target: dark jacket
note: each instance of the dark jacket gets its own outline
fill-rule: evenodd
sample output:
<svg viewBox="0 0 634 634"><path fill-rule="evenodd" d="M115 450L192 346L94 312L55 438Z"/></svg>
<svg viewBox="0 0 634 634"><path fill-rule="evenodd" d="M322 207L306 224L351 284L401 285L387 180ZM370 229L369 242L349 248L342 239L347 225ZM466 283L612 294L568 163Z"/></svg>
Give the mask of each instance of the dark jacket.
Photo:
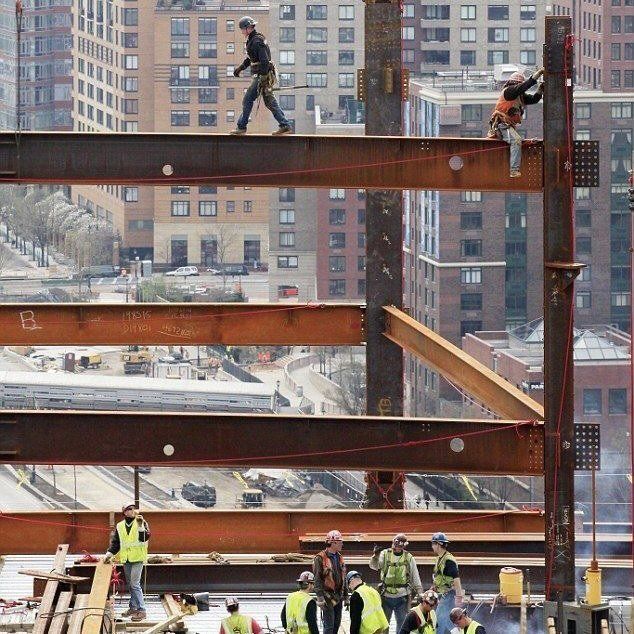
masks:
<svg viewBox="0 0 634 634"><path fill-rule="evenodd" d="M340 555L333 559L336 563L333 567L333 579L335 588L333 592L324 586L325 575L324 566L322 558L322 554L327 551L322 551L313 559L313 572L315 576L315 593L318 598L324 598L327 600L331 600L336 604L347 598L347 586L345 582L345 566Z"/></svg>
<svg viewBox="0 0 634 634"><path fill-rule="evenodd" d="M113 533L110 544L107 551L116 555L120 550L121 546L118 532L115 527L115 529ZM139 532L139 541L144 542L149 541L150 536L150 532L149 527L146 521L144 519L145 532ZM129 534L132 524L137 519L131 519L125 518L126 526L127 533Z"/></svg>
<svg viewBox="0 0 634 634"><path fill-rule="evenodd" d="M241 66L243 70L251 66L252 75L266 75L271 68L271 56L270 49L263 34L253 31L249 35L246 44L246 48L247 56Z"/></svg>
<svg viewBox="0 0 634 634"><path fill-rule="evenodd" d="M511 101L520 97L521 97L523 104L530 105L537 103L542 99L542 92L539 90L533 94L526 94L526 92L538 82L530 76L527 80L519 84L513 84L505 88L503 92L503 96L507 101Z"/></svg>
<svg viewBox="0 0 634 634"><path fill-rule="evenodd" d="M350 604L349 608L350 612L350 634L359 634L361 626L362 616L364 606L364 602L361 596L358 592L352 592L350 599Z"/></svg>

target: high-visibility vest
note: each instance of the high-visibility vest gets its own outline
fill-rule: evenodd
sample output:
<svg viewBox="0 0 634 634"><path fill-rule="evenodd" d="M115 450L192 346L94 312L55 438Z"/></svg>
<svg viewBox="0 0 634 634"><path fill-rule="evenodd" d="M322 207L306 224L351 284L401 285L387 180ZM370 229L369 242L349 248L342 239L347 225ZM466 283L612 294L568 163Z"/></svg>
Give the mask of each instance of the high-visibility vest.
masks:
<svg viewBox="0 0 634 634"><path fill-rule="evenodd" d="M389 624L383 610L380 594L374 589L365 584L361 584L353 591L360 595L363 601L363 608L361 617L360 634L374 634L389 629Z"/></svg>
<svg viewBox="0 0 634 634"><path fill-rule="evenodd" d="M477 628L481 626L482 625L474 620L471 620L471 622L468 627L464 630L465 634L475 634Z"/></svg>
<svg viewBox="0 0 634 634"><path fill-rule="evenodd" d="M417 629L418 634L436 634L437 622L437 617L436 612L432 610L426 614L422 611L422 604L418 604L413 610L418 616L420 621L420 625Z"/></svg>
<svg viewBox="0 0 634 634"><path fill-rule="evenodd" d="M285 606L286 622L287 622L286 631L290 634L309 634L309 628L306 616L306 609L312 598L309 593L299 590L288 595Z"/></svg>
<svg viewBox="0 0 634 634"><path fill-rule="evenodd" d="M323 575L322 579L323 587L327 590L333 592L340 592L343 588L345 584L346 566L343 558L339 552L339 560L341 568L341 574L342 582L339 587L336 586L332 561L325 549L317 553L317 557L321 558Z"/></svg>
<svg viewBox="0 0 634 634"><path fill-rule="evenodd" d="M238 613L234 613L222 620L221 624L224 634L253 634L252 619L250 616L244 615Z"/></svg>
<svg viewBox="0 0 634 634"><path fill-rule="evenodd" d="M453 584L453 577L451 577L444 575L444 569L447 561L456 561L453 555L447 551L436 558L432 574L433 584L439 594L444 594L452 588Z"/></svg>
<svg viewBox="0 0 634 634"><path fill-rule="evenodd" d="M400 590L409 586L411 553L404 551L399 555L395 555L392 548L385 550L384 563L381 572L381 580L385 587L385 594L396 594Z"/></svg>
<svg viewBox="0 0 634 634"><path fill-rule="evenodd" d="M116 527L120 543L120 549L117 554L117 558L121 564L129 562L134 563L146 561L148 550L148 542L142 542L139 538L138 522L134 520L131 525L128 533L125 520L121 520Z"/></svg>
<svg viewBox="0 0 634 634"><path fill-rule="evenodd" d="M518 125L522 122L522 118L524 111L524 103L521 96L513 100L506 100L504 97L503 91L498 100L494 109L492 117L496 115L505 123L509 125Z"/></svg>

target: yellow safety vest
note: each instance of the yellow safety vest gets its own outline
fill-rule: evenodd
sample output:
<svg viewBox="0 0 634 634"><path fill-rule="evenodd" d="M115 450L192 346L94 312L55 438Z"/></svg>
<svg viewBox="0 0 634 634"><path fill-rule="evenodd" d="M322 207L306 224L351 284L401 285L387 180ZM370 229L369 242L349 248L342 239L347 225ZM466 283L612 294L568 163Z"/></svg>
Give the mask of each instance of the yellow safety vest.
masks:
<svg viewBox="0 0 634 634"><path fill-rule="evenodd" d="M286 600L285 608L286 620L287 624L286 631L290 634L309 634L309 628L306 616L306 609L312 598L309 593L300 590L289 594Z"/></svg>
<svg viewBox="0 0 634 634"><path fill-rule="evenodd" d="M410 567L411 553L404 551L397 556L391 548L385 550L384 563L381 572L381 580L385 587L386 594L396 594L401 590L409 587Z"/></svg>
<svg viewBox="0 0 634 634"><path fill-rule="evenodd" d="M453 555L447 551L443 554L436 558L433 570L433 583L438 593L443 595L453 587L453 577L451 577L444 575L444 569L447 561L456 561Z"/></svg>
<svg viewBox="0 0 634 634"><path fill-rule="evenodd" d="M475 634L477 628L481 626L481 624L473 620L472 620L468 627L464 630L465 634Z"/></svg>
<svg viewBox="0 0 634 634"><path fill-rule="evenodd" d="M437 622L437 616L435 611L433 610L426 614L422 610L422 605L420 604L412 610L418 615L421 623L417 630L419 634L436 634Z"/></svg>
<svg viewBox="0 0 634 634"><path fill-rule="evenodd" d="M120 563L129 563L145 562L147 558L148 548L148 542L143 542L139 540L139 535L138 524L136 520L132 522L129 533L127 532L125 519L117 524L116 529L119 537L120 547L117 557Z"/></svg>
<svg viewBox="0 0 634 634"><path fill-rule="evenodd" d="M222 620L222 626L224 634L253 634L252 621L251 617L237 613L235 613Z"/></svg>
<svg viewBox="0 0 634 634"><path fill-rule="evenodd" d="M378 592L373 588L364 584L360 584L354 591L360 595L363 601L363 606L360 629L360 634L374 634L389 629L389 624L384 613L382 606L381 598Z"/></svg>

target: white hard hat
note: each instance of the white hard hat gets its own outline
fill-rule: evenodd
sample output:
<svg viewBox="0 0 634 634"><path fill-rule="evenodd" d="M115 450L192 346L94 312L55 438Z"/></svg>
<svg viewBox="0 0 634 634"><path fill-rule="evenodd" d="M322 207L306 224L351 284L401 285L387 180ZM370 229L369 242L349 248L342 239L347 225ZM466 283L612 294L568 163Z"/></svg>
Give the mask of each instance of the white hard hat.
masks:
<svg viewBox="0 0 634 634"><path fill-rule="evenodd" d="M299 576L297 580L300 583L314 583L314 576L313 572L309 571L303 571Z"/></svg>
<svg viewBox="0 0 634 634"><path fill-rule="evenodd" d="M237 597L233 596L230 596L225 599L225 605L227 608L239 605L239 601Z"/></svg>
<svg viewBox="0 0 634 634"><path fill-rule="evenodd" d="M338 530L332 530L327 533L326 538L326 543L330 544L330 543L338 541L343 541L343 537L340 531Z"/></svg>

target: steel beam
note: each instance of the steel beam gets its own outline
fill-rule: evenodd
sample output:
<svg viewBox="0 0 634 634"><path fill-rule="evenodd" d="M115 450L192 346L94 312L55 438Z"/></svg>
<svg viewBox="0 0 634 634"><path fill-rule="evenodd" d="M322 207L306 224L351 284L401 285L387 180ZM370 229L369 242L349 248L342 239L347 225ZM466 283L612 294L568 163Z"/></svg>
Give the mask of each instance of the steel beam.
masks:
<svg viewBox="0 0 634 634"><path fill-rule="evenodd" d="M493 411L502 416L519 420L544 420L544 412L542 406L504 379L466 353L443 338L437 333L421 324L402 311L388 306L384 308L388 316L386 323L385 336L413 354L435 370L475 397Z"/></svg>
<svg viewBox="0 0 634 634"><path fill-rule="evenodd" d="M218 344L241 345L359 345L365 341L365 309L357 305L333 304L272 304L230 303L208 304L197 303L143 304L0 304L0 345L129 345L144 344L195 345Z"/></svg>
<svg viewBox="0 0 634 634"><path fill-rule="evenodd" d="M317 416L145 413L12 410L0 412L0 462L19 464L170 465L283 467L288 468L310 467L319 468L494 474L539 475L543 473L543 442L542 425L494 421L404 419L389 417L352 418Z"/></svg>
<svg viewBox="0 0 634 634"><path fill-rule="evenodd" d="M19 137L19 149L13 132L0 133L0 182L11 183L194 185L231 185L261 187L300 187L517 191L536 192L542 189L541 142L524 144L523 178L509 179L504 168L508 162L508 145L496 140L462 138L436 138L305 136L298 135L279 137L251 135L243 137L219 134L206 134L46 132L23 132ZM400 95L400 87L395 83L395 89Z"/></svg>
<svg viewBox="0 0 634 634"><path fill-rule="evenodd" d="M440 525L451 534L456 532L503 533L518 535L527 532L543 532L543 516L534 512L492 511L443 511L315 510L233 510L153 511L144 509L143 513L152 527L152 552L171 553L202 553L213 552L244 554L301 552L301 537L312 534L324 534L335 526L347 536L380 533L388 535L404 531L434 533ZM61 543L69 543L71 552L103 552L115 518L113 513L105 511L55 511L0 513L0 553L25 554L50 554Z"/></svg>
<svg viewBox="0 0 634 634"><path fill-rule="evenodd" d="M574 280L580 269L574 262L573 176L572 172L573 152L571 141L573 137L573 78L571 17L547 16L544 49L545 81L543 126L545 143L544 180L544 220L543 227L544 259L544 397L546 420L545 480L546 538L546 599L552 601L573 601L576 595L574 510L574 476L575 454L574 431L574 382L573 343ZM558 623L558 632L565 632L565 623Z"/></svg>
<svg viewBox="0 0 634 634"><path fill-rule="evenodd" d="M403 416L403 352L399 347L382 336L384 316L382 308L387 303L402 307L403 293L403 252L402 247L403 195L399 190L373 189L366 192L366 296L368 316L368 329L366 363L366 410L369 415ZM401 91L403 77L401 44L402 18L399 2L367 2L365 6L365 35L366 135L403 135L403 105ZM366 472L366 503L369 508L402 508L404 504L404 481L402 473L385 471Z"/></svg>

